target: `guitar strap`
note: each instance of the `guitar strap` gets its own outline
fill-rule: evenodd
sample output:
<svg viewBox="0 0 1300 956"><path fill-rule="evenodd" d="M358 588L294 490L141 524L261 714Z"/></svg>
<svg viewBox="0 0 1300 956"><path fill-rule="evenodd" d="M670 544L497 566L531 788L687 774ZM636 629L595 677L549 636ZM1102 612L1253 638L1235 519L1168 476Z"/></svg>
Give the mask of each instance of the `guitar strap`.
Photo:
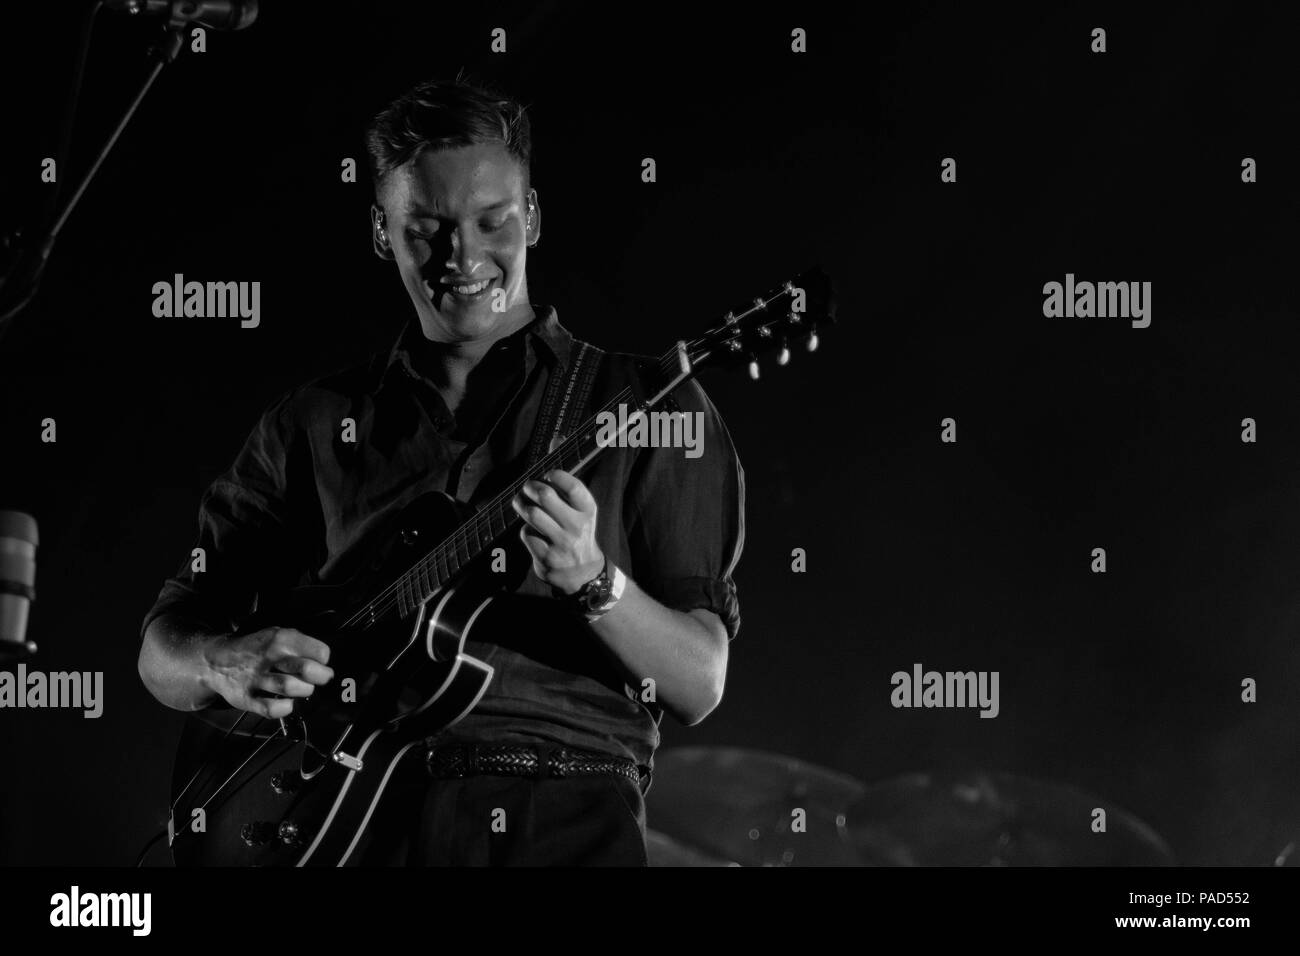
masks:
<svg viewBox="0 0 1300 956"><path fill-rule="evenodd" d="M558 365L550 376L534 428L530 447L524 470L529 470L564 437L574 421L580 422L604 354L603 350L575 339L575 348L568 366Z"/></svg>

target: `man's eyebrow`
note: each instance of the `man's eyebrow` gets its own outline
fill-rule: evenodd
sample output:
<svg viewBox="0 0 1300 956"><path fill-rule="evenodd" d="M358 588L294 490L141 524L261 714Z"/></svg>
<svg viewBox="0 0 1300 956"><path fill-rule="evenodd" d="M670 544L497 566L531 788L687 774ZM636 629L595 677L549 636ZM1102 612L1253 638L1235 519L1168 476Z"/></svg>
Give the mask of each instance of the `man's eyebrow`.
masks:
<svg viewBox="0 0 1300 956"><path fill-rule="evenodd" d="M439 214L422 206L416 206L411 208L407 215L413 218L439 218ZM506 198L485 206L479 207L477 212L489 212L498 210L514 203L514 199Z"/></svg>

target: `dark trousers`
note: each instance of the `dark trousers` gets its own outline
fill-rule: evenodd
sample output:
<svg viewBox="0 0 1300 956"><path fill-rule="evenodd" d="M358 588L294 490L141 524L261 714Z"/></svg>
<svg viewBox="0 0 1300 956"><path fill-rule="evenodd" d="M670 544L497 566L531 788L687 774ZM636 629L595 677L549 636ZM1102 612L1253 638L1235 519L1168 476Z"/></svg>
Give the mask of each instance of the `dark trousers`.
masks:
<svg viewBox="0 0 1300 956"><path fill-rule="evenodd" d="M422 750L414 748L396 773L352 861L363 866L646 866L645 803L639 787L624 777L608 774L539 779L485 775L453 779L431 779L426 772Z"/></svg>

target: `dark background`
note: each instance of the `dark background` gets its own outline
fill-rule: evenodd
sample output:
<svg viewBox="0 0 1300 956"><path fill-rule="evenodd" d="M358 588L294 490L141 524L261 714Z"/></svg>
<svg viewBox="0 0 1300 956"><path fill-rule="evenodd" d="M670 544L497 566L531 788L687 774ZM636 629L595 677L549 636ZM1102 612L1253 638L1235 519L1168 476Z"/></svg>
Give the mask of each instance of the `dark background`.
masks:
<svg viewBox="0 0 1300 956"><path fill-rule="evenodd" d="M0 345L0 507L28 510L40 520L39 597L28 634L43 646L33 668L106 672L104 717L87 722L78 711L0 711L0 863L127 864L165 818L167 774L182 718L154 701L136 676L139 620L191 544L200 492L232 459L260 409L286 389L390 340L411 309L392 267L370 254L367 182L340 183L341 158L363 159L361 134L368 117L417 80L468 69L531 104L544 238L528 262L532 299L555 304L570 330L605 347L655 353L814 262L839 279L842 318L817 352L750 384L742 372L703 379L735 438L748 479L748 540L737 575L743 617L722 706L696 729L664 724L664 745L740 745L795 755L875 782L912 770L998 769L1074 785L1131 810L1161 833L1184 863L1266 864L1300 833L1300 587L1300 407L1296 400L1297 84L1292 25L1266 10L1193 2L1142 15L1093 3L1020 13L913 3L904 14L805 4L777 10L520 4L484 5L464 16L443 5L264 3L259 23L242 34L209 33L207 54L186 54L164 73L63 233L39 297ZM40 159L54 152L82 5L51 4L4 29L0 85L4 105L0 227L21 224L41 200ZM73 152L79 171L144 76L151 25L100 14ZM916 662L937 670L1000 670L1002 712L891 709L889 675ZM151 286L179 272L198 280L262 281L262 321L154 319ZM1070 273L1090 281L1152 281L1153 323L1042 317L1042 285ZM508 29L508 55L487 52L492 27ZM788 52L792 27L808 29L809 53ZM957 418L959 443L940 444L939 421ZM1259 183L1240 182L1241 157L1258 160ZM1108 29L1108 53L1089 52L1092 27ZM942 157L958 159L958 183L939 182ZM40 443L40 419L57 419L58 444ZM1259 421L1258 444L1238 440L1245 416ZM1243 677L1259 681L1259 703L1240 702ZM640 182L642 157L658 160L658 183ZM1092 548L1107 549L1108 573L1089 572ZM808 550L808 573L790 572L793 547Z"/></svg>

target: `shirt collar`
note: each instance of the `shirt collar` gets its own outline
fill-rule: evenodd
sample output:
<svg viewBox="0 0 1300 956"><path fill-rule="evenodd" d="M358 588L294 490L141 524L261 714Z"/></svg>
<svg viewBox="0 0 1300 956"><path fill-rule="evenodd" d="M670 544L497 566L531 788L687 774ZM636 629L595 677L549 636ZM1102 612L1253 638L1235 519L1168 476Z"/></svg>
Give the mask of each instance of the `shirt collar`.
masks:
<svg viewBox="0 0 1300 956"><path fill-rule="evenodd" d="M557 310L551 305L531 303L536 318L521 330L527 342L552 365L558 362L563 369L568 366L574 337L559 323ZM411 378L420 378L411 360L411 349L418 345L423 334L418 319L411 319L405 325L388 353L381 376L379 386L381 390L394 376L403 374Z"/></svg>

